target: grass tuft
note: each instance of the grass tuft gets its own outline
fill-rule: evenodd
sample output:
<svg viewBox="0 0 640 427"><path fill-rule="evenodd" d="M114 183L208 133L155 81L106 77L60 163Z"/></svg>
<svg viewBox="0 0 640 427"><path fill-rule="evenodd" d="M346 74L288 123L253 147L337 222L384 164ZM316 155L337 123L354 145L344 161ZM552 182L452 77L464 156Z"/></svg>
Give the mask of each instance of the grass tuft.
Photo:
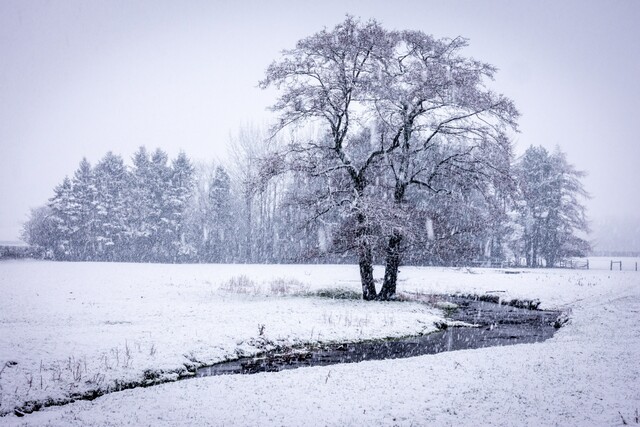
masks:
<svg viewBox="0 0 640 427"><path fill-rule="evenodd" d="M277 278L269 282L270 293L274 295L303 295L308 293L309 289L309 285L302 282L296 279L288 278Z"/></svg>
<svg viewBox="0 0 640 427"><path fill-rule="evenodd" d="M325 298L345 300L357 300L362 299L362 294L359 292L344 288L325 288L309 293L310 296Z"/></svg>
<svg viewBox="0 0 640 427"><path fill-rule="evenodd" d="M226 292L232 293L243 294L251 294L255 295L260 293L260 286L248 277L244 275L237 276L231 277L228 281L224 282L220 285L220 289Z"/></svg>

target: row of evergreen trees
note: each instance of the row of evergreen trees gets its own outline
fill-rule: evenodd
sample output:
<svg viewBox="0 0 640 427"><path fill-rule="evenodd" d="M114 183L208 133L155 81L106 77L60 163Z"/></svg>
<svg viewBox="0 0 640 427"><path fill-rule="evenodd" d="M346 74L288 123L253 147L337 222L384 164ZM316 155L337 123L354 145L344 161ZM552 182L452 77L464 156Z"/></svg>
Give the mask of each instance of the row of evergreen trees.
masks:
<svg viewBox="0 0 640 427"><path fill-rule="evenodd" d="M133 167L127 167L121 157L110 152L93 167L84 158L71 179L67 177L54 190L54 195L46 206L34 211L30 220L25 226L25 238L29 243L44 248L51 258L63 260L146 261L174 262L189 259L191 250L185 240L185 213L193 192L194 169L186 155L182 153L169 164L167 154L159 149L150 155L144 147L133 156Z"/></svg>
<svg viewBox="0 0 640 427"><path fill-rule="evenodd" d="M156 262L294 262L309 259L310 247L318 243L315 235L310 236L301 218L300 210L293 206L285 206L280 190L283 182L258 183L251 173L255 159L247 154L238 160L236 170L245 169L233 179L223 165L194 165L183 152L170 163L166 153L158 148L151 154L142 146L133 156L131 166L127 166L122 157L109 152L94 167L84 158L71 178L66 177L54 190L54 195L46 205L32 210L30 218L24 225L23 240L40 249L46 257L58 260Z"/></svg>
<svg viewBox="0 0 640 427"><path fill-rule="evenodd" d="M324 215L321 221L313 220L317 213L309 204L326 183L316 181L303 174L290 173L268 178L260 174L268 154L247 150L247 144L228 165L194 165L183 152L170 162L166 153L159 149L150 154L143 146L133 155L131 167L118 155L109 152L94 167L84 158L72 178L64 178L45 207L34 209L24 228L24 239L55 259L150 262L353 262L353 242L340 215ZM404 263L458 265L475 261L490 262L515 261L529 266L554 265L564 257L585 255L590 246L579 234L588 230L584 208L579 199L586 195L580 181L584 173L575 170L560 151L551 154L541 147L532 147L512 166L512 180L499 192L480 192L475 184L457 185L454 191L425 194L421 192L409 193L408 200L414 207L405 223L412 226ZM377 186L384 192L386 187L381 179ZM383 255L378 247L376 257Z"/></svg>

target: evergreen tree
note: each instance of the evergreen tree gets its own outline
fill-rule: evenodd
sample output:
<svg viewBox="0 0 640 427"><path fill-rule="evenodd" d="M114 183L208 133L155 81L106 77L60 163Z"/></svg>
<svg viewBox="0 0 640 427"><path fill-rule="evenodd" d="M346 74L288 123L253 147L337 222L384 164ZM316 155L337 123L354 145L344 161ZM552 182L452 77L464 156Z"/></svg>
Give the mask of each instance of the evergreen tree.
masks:
<svg viewBox="0 0 640 427"><path fill-rule="evenodd" d="M585 176L584 172L578 171L566 161L566 155L558 150L551 156L545 148L531 146L525 153L517 165L517 173L521 195L521 199L518 205L519 215L519 223L523 231L522 245L521 250L525 255L527 267L540 267L542 258L546 267L553 267L560 259L570 256L585 256L589 249L589 243L577 234L589 232L585 208L580 199L588 196L582 185L580 179Z"/></svg>
<svg viewBox="0 0 640 427"><path fill-rule="evenodd" d="M121 260L125 258L128 227L127 222L127 194L130 182L129 174L121 157L109 151L96 166L95 175L97 192L96 205L96 251L99 259L110 261Z"/></svg>
<svg viewBox="0 0 640 427"><path fill-rule="evenodd" d="M170 222L171 210L168 204L169 197L166 193L170 186L171 170L167 163L169 158L166 153L159 148L154 151L151 157L151 163L149 166L149 176L146 182L148 194L149 208L147 219L150 231L150 258L154 261L168 261L171 257L170 249L171 245L171 231Z"/></svg>
<svg viewBox="0 0 640 427"><path fill-rule="evenodd" d="M156 227L153 222L154 217L152 184L153 180L152 162L148 153L145 147L141 146L133 157L133 168L131 174L131 185L128 197L128 219L129 231L128 236L130 251L130 259L145 262L152 261L152 256L153 240Z"/></svg>
<svg viewBox="0 0 640 427"><path fill-rule="evenodd" d="M72 187L74 227L75 231L72 237L71 246L74 258L80 260L91 260L95 254L96 234L95 222L96 214L97 191L94 174L91 166L87 159L83 158L74 174L72 181Z"/></svg>
<svg viewBox="0 0 640 427"><path fill-rule="evenodd" d="M231 256L232 252L232 247L231 240L236 238L232 233L232 223L233 217L231 195L231 184L229 175L221 165L216 168L210 184L208 198L209 198L210 214L207 222L210 224L207 242L207 258L212 261L223 262L227 262Z"/></svg>
<svg viewBox="0 0 640 427"><path fill-rule="evenodd" d="M55 259L71 259L71 251L70 247L75 227L72 188L71 180L66 176L62 183L54 189L54 195L50 200L48 205L51 211L51 219L54 226L55 233L51 239L50 246L53 252Z"/></svg>
<svg viewBox="0 0 640 427"><path fill-rule="evenodd" d="M189 260L195 255L195 248L186 241L186 223L185 214L189 205L190 199L193 193L193 179L194 169L190 161L184 152L180 152L178 156L172 163L170 174L169 184L163 195L163 199L165 208L166 227L165 241L168 259L173 262Z"/></svg>

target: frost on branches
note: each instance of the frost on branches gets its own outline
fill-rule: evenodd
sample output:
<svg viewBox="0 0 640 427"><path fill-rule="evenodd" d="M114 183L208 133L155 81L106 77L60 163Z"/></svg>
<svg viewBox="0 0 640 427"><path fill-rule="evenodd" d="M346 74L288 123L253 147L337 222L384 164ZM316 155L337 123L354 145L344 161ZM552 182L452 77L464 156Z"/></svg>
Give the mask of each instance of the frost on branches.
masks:
<svg viewBox="0 0 640 427"><path fill-rule="evenodd" d="M516 130L518 113L510 99L486 89L485 83L495 75L495 68L488 64L461 56L461 51L467 44L465 39L437 39L418 31L388 31L375 21L362 22L348 16L345 21L331 30L324 30L298 42L295 48L288 50L268 68L262 87L274 86L281 91L273 109L280 113L280 128L296 125L313 125L321 130L319 138L299 138L282 151L291 169L324 182L317 196L318 214L340 211L342 234L358 255L364 299L389 299L394 297L399 266L418 229L424 226L425 216L434 215L433 195L448 195L462 199L484 196L490 201L501 196L510 173L511 147L507 132ZM372 274L373 252L379 249L385 254L386 271L381 290L377 294Z"/></svg>

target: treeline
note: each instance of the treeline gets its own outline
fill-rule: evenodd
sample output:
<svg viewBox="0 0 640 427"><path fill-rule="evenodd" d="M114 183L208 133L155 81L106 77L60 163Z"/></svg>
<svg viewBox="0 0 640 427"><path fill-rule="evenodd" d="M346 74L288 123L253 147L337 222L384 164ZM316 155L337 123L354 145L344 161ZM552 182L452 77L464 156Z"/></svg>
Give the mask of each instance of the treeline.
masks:
<svg viewBox="0 0 640 427"><path fill-rule="evenodd" d="M301 39L272 62L258 85L275 88L278 95L271 109L279 116L271 134L289 136L288 142L263 137L256 132L240 132L229 163L196 169L183 153L171 163L160 149L150 156L143 148L136 153L129 168L118 155L108 154L94 167L83 161L73 177L59 185L47 207L35 213L25 228L25 240L43 247L54 259L174 262L358 262L364 300L394 298L399 266L407 263L461 265L477 262L497 263L508 261L534 266L552 266L565 257L585 254L589 246L583 235L588 229L582 198L586 196L580 180L584 174L574 169L559 150L550 154L542 147L532 147L514 162L512 136L518 129L519 113L512 99L488 89L498 70L492 65L464 55L467 39L436 38L421 31L386 29L374 19L365 22L347 15L344 22ZM383 285L378 293L373 275L373 263L385 264Z"/></svg>
<svg viewBox="0 0 640 427"><path fill-rule="evenodd" d="M160 150L150 154L142 147L133 157L133 167L126 166L121 156L109 152L93 168L85 158L80 163L72 178L67 177L54 190L54 195L46 206L33 211L30 221L25 224L24 237L28 243L44 248L49 257L60 260L145 261L179 262L190 259L190 249L185 240L185 214L193 193L194 169L190 161L183 152L169 164L167 154Z"/></svg>
<svg viewBox="0 0 640 427"><path fill-rule="evenodd" d="M317 243L317 231L304 222L300 208L285 203L284 181L258 182L253 170L256 162L255 149L245 144L246 151L236 156L234 165L228 166L220 164L196 165L182 152L170 163L166 153L159 149L150 154L143 146L135 153L129 167L120 155L109 152L94 167L84 158L71 178L67 177L53 191L54 195L46 205L32 210L29 220L24 224L22 238L46 257L55 260L88 261L165 262L173 263L192 262L296 262L318 258ZM233 180L228 169L236 171Z"/></svg>
<svg viewBox="0 0 640 427"><path fill-rule="evenodd" d="M327 184L326 180L289 170L285 173L275 173L274 147L269 147L258 134L245 135L236 140L229 164L194 165L183 152L170 162L166 153L159 149L150 154L143 146L135 153L129 166L120 155L108 153L94 167L84 158L72 177L63 179L46 206L34 209L24 227L23 239L53 259L83 261L271 263L322 262L355 262L355 237L349 231L349 219L334 212L319 212L317 203ZM585 255L590 246L578 233L589 230L580 197L586 196L579 179L584 175L572 167L560 151L551 154L541 147L531 147L511 168L511 173L499 190L486 191L470 178L461 184L450 177L440 184L450 191L408 192L404 233L408 236L403 261L409 264L440 265L467 265L474 262L499 263L507 261L534 266L553 265L564 257ZM383 236L376 241L374 228L384 226L386 213L370 205L370 211L379 215L369 234L376 259L384 257ZM393 188L386 185L384 176L379 176L374 187L379 200L392 196Z"/></svg>

